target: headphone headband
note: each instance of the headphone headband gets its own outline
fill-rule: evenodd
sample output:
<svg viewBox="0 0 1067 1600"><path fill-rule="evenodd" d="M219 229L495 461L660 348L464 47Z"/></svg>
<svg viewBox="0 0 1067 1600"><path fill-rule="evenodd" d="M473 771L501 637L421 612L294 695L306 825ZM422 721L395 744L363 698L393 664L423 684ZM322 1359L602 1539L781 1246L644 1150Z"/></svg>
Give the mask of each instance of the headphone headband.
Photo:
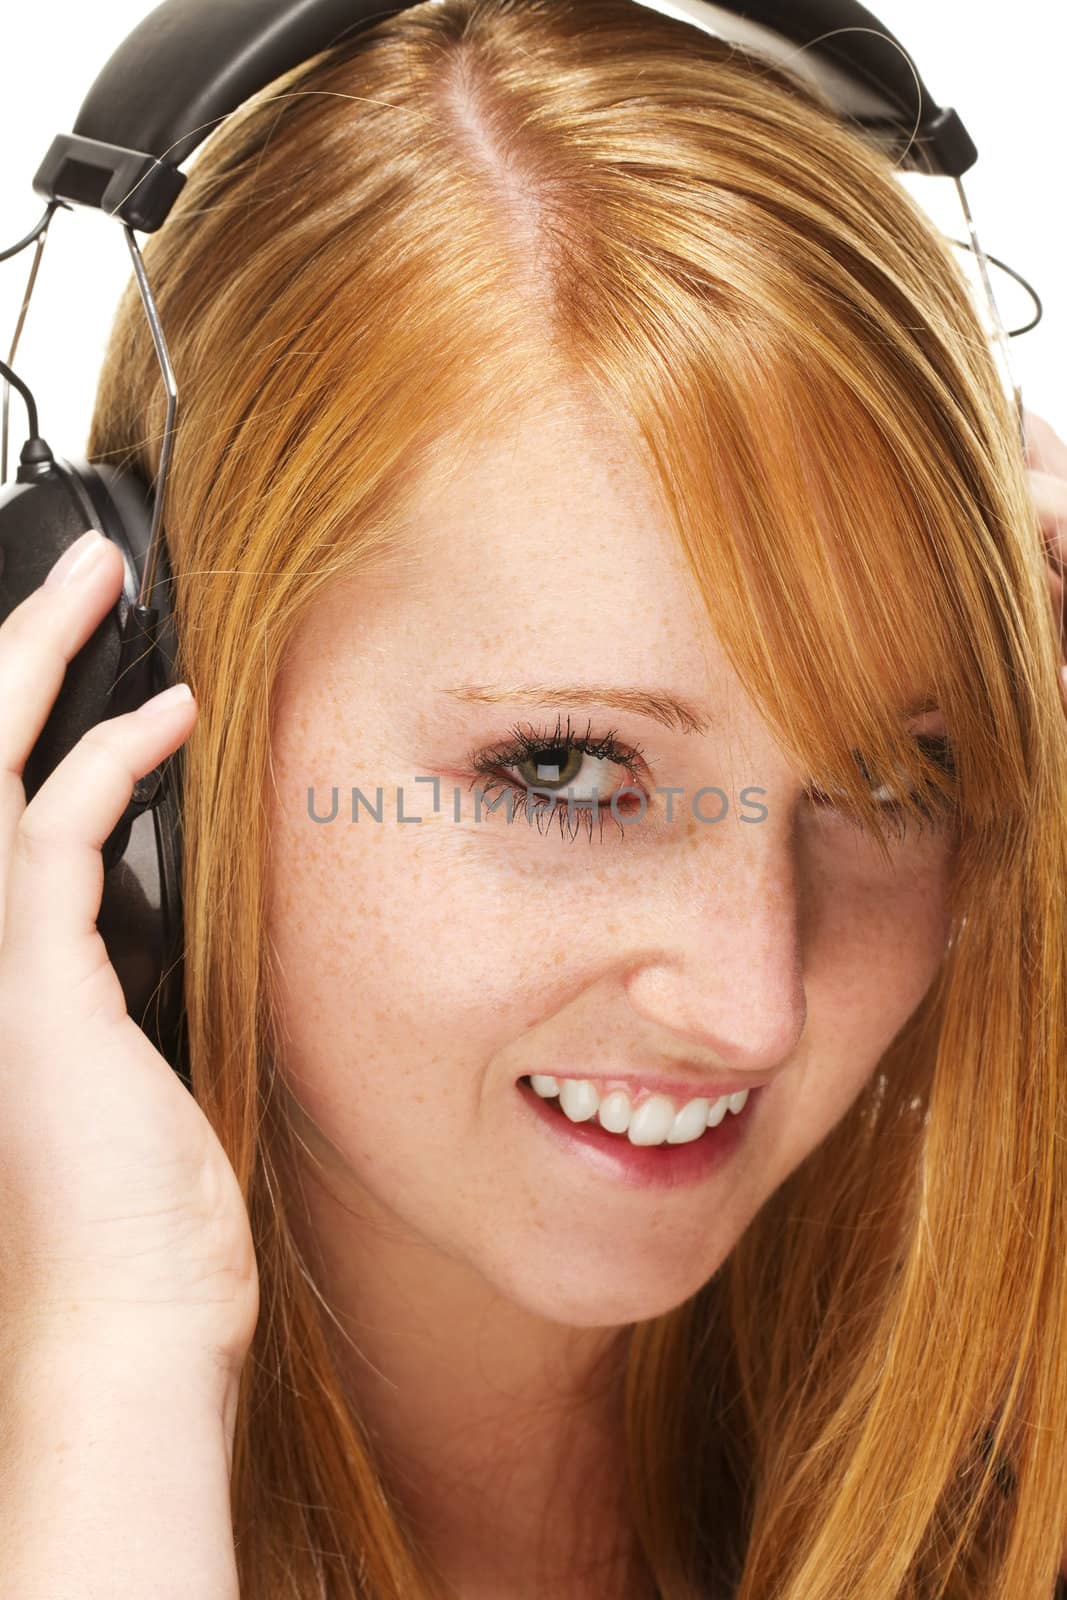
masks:
<svg viewBox="0 0 1067 1600"><path fill-rule="evenodd" d="M178 168L226 115L280 75L336 43L418 3L383 5L379 0L165 0L137 26L107 61L85 98L71 134L56 136L33 181L34 190L48 199L99 208L140 231L153 232L163 224L186 179ZM806 66L827 68L826 93L839 110L908 169L959 177L975 163L978 152L956 112L933 101L905 49L872 13L856 0L731 0L706 7L726 34L730 15L739 19L735 42L744 43L747 24L770 30L804 52ZM854 116L855 95L842 98L841 80L851 83L872 111Z"/></svg>

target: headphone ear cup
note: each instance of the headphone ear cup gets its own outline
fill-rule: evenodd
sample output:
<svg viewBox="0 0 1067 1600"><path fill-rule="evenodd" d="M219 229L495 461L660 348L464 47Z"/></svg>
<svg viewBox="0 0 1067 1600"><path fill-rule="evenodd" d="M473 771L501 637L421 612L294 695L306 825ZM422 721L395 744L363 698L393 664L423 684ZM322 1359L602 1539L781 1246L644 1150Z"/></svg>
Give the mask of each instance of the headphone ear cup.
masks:
<svg viewBox="0 0 1067 1600"><path fill-rule="evenodd" d="M69 545L91 526L101 531L99 519L63 463L53 463L46 474L8 488L0 501L0 619L4 618L42 583L49 569ZM48 776L88 729L105 716L109 692L117 674L120 642L117 608L108 613L69 664L53 707L26 763L22 778L28 802Z"/></svg>
<svg viewBox="0 0 1067 1600"><path fill-rule="evenodd" d="M125 571L122 595L68 664L58 696L23 769L27 802L88 729L103 719L133 708L174 681L175 641L169 564L162 539L157 556L150 612L136 605L152 524L152 497L146 485L131 473L58 460L20 470L21 480L0 490L0 622L39 585L61 553L90 527L110 538L121 551ZM189 1086L182 1031L182 952L180 815L181 749L136 785L127 812L103 846L104 885L97 925L123 989L129 1013Z"/></svg>

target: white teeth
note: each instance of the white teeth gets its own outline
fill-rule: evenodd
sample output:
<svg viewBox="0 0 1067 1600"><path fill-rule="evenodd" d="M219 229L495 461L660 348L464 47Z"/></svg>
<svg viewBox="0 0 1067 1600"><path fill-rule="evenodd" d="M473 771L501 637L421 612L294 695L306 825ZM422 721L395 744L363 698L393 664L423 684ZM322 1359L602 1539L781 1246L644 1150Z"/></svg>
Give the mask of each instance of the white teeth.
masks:
<svg viewBox="0 0 1067 1600"><path fill-rule="evenodd" d="M711 1104L707 1120L708 1126L714 1127L719 1125L730 1108L730 1097L723 1097Z"/></svg>
<svg viewBox="0 0 1067 1600"><path fill-rule="evenodd" d="M701 1135L707 1127L710 1102L707 1098L698 1098L689 1102L677 1112L667 1136L667 1143L684 1143L693 1141Z"/></svg>
<svg viewBox="0 0 1067 1600"><path fill-rule="evenodd" d="M586 1080L565 1079L560 1087L559 1096L561 1106L565 1114L571 1121L578 1122L586 1121L595 1116L599 1102L599 1096L591 1083Z"/></svg>
<svg viewBox="0 0 1067 1600"><path fill-rule="evenodd" d="M635 1111L626 1092L616 1089L601 1098L590 1080L558 1079L552 1075L534 1074L530 1077L531 1086L540 1097L548 1099L558 1096L563 1113L573 1122L585 1122L596 1116L603 1129L615 1134L625 1134L632 1144L644 1146L666 1143L677 1144L691 1142L700 1137L707 1127L719 1126L728 1110L738 1114L747 1102L749 1090L743 1090L709 1103L708 1098L698 1097L676 1110L674 1102L666 1095L654 1094Z"/></svg>
<svg viewBox="0 0 1067 1600"><path fill-rule="evenodd" d="M664 1095L654 1094L632 1114L627 1132L628 1140L635 1145L655 1145L664 1141L673 1124L675 1117L675 1109L672 1101Z"/></svg>
<svg viewBox="0 0 1067 1600"><path fill-rule="evenodd" d="M600 1103L598 1117L600 1125L610 1132L620 1134L627 1132L631 1117L631 1106L627 1094L621 1090L616 1090L609 1093Z"/></svg>

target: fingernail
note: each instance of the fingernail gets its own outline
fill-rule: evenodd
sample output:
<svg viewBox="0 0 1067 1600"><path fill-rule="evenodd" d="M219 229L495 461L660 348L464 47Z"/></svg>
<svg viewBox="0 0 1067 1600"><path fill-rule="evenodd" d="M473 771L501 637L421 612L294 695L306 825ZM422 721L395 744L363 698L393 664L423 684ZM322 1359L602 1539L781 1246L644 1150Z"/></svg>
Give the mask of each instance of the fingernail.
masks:
<svg viewBox="0 0 1067 1600"><path fill-rule="evenodd" d="M188 683L181 682L152 697L136 709L151 716L158 712L164 712L174 709L180 704L188 703L193 697Z"/></svg>
<svg viewBox="0 0 1067 1600"><path fill-rule="evenodd" d="M86 574L107 543L106 539L98 531L90 529L75 541L54 564L47 574L43 586L61 586Z"/></svg>

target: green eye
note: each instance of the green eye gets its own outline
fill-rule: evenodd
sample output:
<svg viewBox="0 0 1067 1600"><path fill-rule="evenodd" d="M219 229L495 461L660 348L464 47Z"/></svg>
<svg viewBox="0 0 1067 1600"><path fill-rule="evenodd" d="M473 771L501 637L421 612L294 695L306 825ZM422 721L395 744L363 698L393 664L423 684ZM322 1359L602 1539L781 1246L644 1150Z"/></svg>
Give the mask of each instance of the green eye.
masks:
<svg viewBox="0 0 1067 1600"><path fill-rule="evenodd" d="M473 770L489 778L484 790L487 799L494 788L509 790L515 802L535 817L559 816L562 829L564 817L576 827L584 824L591 836L594 813L602 820L620 795L626 797L620 809L628 809L629 792L634 788L633 771L641 762L641 750L618 742L614 732L594 737L591 726L584 734L572 733L569 720L565 731L558 720L555 731L513 728L511 741L474 754L470 759ZM511 780L508 768L517 774L521 788ZM559 792L560 800L552 803L552 792Z"/></svg>
<svg viewBox="0 0 1067 1600"><path fill-rule="evenodd" d="M599 757L589 754L577 744L544 745L512 764L526 788L539 791L539 798L544 799L543 790L558 790L564 799L571 790L571 805L600 803L609 807L613 784L612 768L619 768L622 764L611 756ZM615 778L614 790L626 787Z"/></svg>

